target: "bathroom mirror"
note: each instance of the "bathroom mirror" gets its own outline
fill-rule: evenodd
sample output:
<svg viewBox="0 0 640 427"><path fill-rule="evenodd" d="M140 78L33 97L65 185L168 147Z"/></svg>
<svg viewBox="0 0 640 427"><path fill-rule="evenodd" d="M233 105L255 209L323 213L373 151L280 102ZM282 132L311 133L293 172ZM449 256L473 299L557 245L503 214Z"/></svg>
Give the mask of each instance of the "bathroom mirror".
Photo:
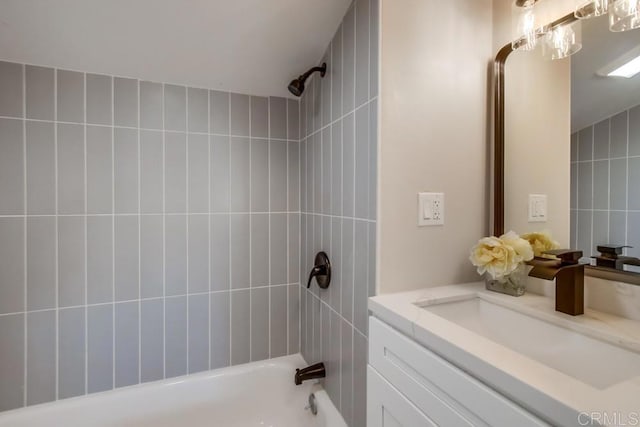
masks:
<svg viewBox="0 0 640 427"><path fill-rule="evenodd" d="M640 258L640 184L640 136L640 74L630 78L605 76L622 59L640 55L640 30L615 33L609 31L607 17L582 21L582 50L567 59L551 61L545 60L537 49L529 52L514 52L508 44L495 57L495 88L494 231L497 235L512 229L517 232L549 231L562 247L576 248L583 251L583 263L596 262L590 257L598 255L597 246L609 244L634 247L622 249L621 256ZM587 274L625 282L640 284L637 265L619 265L620 269L590 267ZM572 14L556 20L552 26L575 21Z"/></svg>

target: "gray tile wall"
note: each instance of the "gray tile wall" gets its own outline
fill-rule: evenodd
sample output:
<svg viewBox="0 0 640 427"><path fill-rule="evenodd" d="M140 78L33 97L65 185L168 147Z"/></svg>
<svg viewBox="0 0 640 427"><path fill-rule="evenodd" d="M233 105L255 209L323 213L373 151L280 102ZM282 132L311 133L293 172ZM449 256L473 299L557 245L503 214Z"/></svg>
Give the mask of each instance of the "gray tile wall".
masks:
<svg viewBox="0 0 640 427"><path fill-rule="evenodd" d="M582 250L585 256L597 255L596 245L608 243L634 246L624 251L626 255L640 257L640 180L640 106L636 106L572 134L571 141L571 244Z"/></svg>
<svg viewBox="0 0 640 427"><path fill-rule="evenodd" d="M300 246L299 127L299 101L265 98L109 76L0 62L0 411L244 362L299 352L299 250Z"/></svg>
<svg viewBox="0 0 640 427"><path fill-rule="evenodd" d="M375 0L355 0L346 14L323 58L329 68L323 80L316 74L309 83L301 101L301 138L300 151L301 165L302 255L301 286L302 352L308 363L324 361L327 371L325 386L329 395L350 426L366 426L366 385L368 297L375 293L376 192L377 156L377 89L379 1ZM327 252L332 263L332 283L328 290L320 290L314 281L310 290L304 287L316 253L321 250Z"/></svg>

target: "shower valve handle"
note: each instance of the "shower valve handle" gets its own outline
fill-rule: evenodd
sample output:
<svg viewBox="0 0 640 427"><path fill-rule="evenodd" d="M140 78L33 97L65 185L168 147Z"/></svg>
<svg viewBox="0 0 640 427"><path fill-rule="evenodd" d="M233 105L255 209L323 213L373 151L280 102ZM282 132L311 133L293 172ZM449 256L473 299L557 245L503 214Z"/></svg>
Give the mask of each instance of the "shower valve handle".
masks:
<svg viewBox="0 0 640 427"><path fill-rule="evenodd" d="M320 288L324 289L328 288L331 280L331 265L328 257L325 252L321 251L316 255L315 260L315 265L310 272L308 281L307 288L310 288L312 280L315 277L318 284Z"/></svg>

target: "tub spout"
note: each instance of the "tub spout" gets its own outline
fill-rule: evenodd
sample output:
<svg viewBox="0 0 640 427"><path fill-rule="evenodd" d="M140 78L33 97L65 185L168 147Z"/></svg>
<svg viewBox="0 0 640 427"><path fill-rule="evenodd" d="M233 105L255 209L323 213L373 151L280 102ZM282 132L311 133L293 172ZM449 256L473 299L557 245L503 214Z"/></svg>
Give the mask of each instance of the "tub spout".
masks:
<svg viewBox="0 0 640 427"><path fill-rule="evenodd" d="M301 385L303 381L314 379L324 378L326 375L324 364L321 362L307 367L302 369L297 369L295 374L294 381L296 385Z"/></svg>

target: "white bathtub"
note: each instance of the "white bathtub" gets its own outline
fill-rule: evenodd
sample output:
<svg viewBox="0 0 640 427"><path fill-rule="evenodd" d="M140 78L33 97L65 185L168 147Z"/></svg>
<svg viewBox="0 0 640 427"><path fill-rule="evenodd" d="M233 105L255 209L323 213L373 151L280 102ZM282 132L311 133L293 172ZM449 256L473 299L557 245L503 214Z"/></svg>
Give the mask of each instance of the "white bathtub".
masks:
<svg viewBox="0 0 640 427"><path fill-rule="evenodd" d="M0 426L20 427L59 426L71 427L104 426L167 427L171 426L190 427L204 426L237 427L266 426L282 427L347 427L344 421L320 386L309 381L300 386L295 386L293 380L295 369L307 366L300 354L226 368L84 396L0 413ZM316 396L318 412L315 416L306 407L311 392Z"/></svg>

